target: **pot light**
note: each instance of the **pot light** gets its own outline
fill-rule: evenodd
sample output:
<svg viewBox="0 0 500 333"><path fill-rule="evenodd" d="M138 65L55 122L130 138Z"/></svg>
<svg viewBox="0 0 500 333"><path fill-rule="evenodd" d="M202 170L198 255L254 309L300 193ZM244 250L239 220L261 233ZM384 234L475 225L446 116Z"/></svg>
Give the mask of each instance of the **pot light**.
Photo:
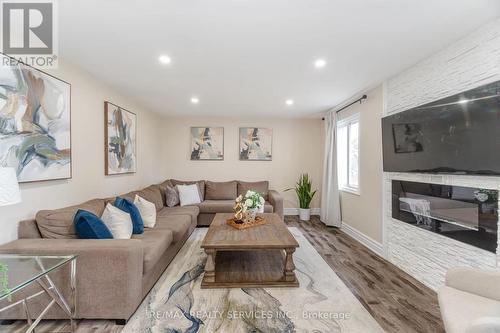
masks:
<svg viewBox="0 0 500 333"><path fill-rule="evenodd" d="M165 64L166 65L171 63L171 58L167 55L160 55L158 59L161 64Z"/></svg>
<svg viewBox="0 0 500 333"><path fill-rule="evenodd" d="M286 105L291 106L294 104L294 100L290 99L288 99L285 101Z"/></svg>
<svg viewBox="0 0 500 333"><path fill-rule="evenodd" d="M192 104L198 104L199 102L199 98L197 97L191 97L190 101L191 101Z"/></svg>
<svg viewBox="0 0 500 333"><path fill-rule="evenodd" d="M317 59L314 64L315 67L318 68L322 68L326 66L326 60L322 59Z"/></svg>

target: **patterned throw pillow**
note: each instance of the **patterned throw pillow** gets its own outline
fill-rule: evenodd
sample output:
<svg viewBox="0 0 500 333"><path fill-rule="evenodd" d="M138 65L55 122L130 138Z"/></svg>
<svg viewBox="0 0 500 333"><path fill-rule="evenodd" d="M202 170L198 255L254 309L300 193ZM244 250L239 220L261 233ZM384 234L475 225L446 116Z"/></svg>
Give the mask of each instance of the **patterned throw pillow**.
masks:
<svg viewBox="0 0 500 333"><path fill-rule="evenodd" d="M180 204L179 194L176 188L172 187L167 185L165 188L166 204L169 207L173 207Z"/></svg>

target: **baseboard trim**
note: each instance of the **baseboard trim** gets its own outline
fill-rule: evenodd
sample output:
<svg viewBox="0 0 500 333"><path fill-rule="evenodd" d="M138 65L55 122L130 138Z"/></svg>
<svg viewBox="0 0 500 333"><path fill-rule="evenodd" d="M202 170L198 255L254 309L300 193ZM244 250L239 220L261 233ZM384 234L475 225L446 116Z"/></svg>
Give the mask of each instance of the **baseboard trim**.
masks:
<svg viewBox="0 0 500 333"><path fill-rule="evenodd" d="M299 215L299 208L284 208L284 215L287 216L295 216ZM311 208L311 215L320 215L320 208Z"/></svg>
<svg viewBox="0 0 500 333"><path fill-rule="evenodd" d="M342 222L341 230L371 250L379 256L384 257L384 252L383 245L370 237L361 232L360 231L344 222Z"/></svg>

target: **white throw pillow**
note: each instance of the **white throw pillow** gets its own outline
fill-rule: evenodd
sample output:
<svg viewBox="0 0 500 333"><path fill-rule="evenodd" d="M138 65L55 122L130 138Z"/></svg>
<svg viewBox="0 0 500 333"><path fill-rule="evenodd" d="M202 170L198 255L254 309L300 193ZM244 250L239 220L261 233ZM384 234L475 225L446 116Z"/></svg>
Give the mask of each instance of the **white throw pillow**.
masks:
<svg viewBox="0 0 500 333"><path fill-rule="evenodd" d="M156 207L154 203L150 202L136 194L135 196L134 203L138 209L140 213L143 220L144 226L145 227L149 228L153 228L155 226L156 220Z"/></svg>
<svg viewBox="0 0 500 333"><path fill-rule="evenodd" d="M108 228L113 236L114 239L130 239L132 235L133 230L133 226L130 214L125 212L118 208L108 203L101 217L101 218L104 223Z"/></svg>
<svg viewBox="0 0 500 333"><path fill-rule="evenodd" d="M184 206L189 205L201 203L201 201L198 186L197 184L194 184L190 185L177 185L177 189L179 194L180 204L180 206Z"/></svg>

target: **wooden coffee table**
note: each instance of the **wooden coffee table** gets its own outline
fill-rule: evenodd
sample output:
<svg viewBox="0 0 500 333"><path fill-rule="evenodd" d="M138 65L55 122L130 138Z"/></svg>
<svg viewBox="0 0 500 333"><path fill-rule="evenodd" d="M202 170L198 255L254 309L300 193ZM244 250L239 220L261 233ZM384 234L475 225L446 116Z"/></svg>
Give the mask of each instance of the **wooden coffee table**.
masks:
<svg viewBox="0 0 500 333"><path fill-rule="evenodd" d="M279 216L275 214L258 214L266 219L266 224L242 230L238 230L228 225L226 221L234 215L217 213L211 224L201 246L208 255L201 287L206 288L276 287L298 287L299 284L294 271L295 267L293 260L293 254L299 245Z"/></svg>

